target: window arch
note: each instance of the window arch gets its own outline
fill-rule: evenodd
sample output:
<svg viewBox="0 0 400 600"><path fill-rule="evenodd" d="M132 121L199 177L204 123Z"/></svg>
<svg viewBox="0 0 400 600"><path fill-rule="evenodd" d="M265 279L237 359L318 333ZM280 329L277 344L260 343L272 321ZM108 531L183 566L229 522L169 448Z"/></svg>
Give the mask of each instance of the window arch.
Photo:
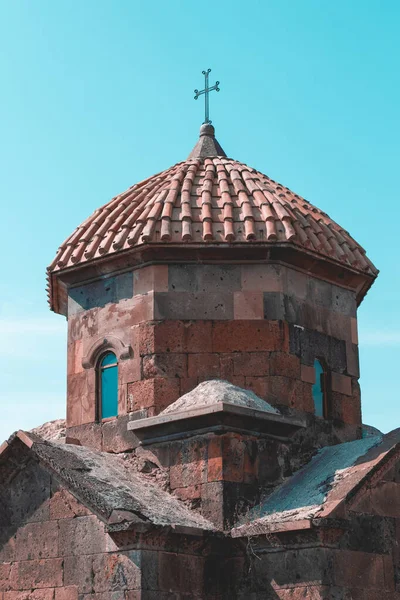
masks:
<svg viewBox="0 0 400 600"><path fill-rule="evenodd" d="M109 351L100 358L98 366L98 388L99 418L103 419L116 416L118 415L118 363L116 355L112 352Z"/></svg>
<svg viewBox="0 0 400 600"><path fill-rule="evenodd" d="M326 379L325 374L325 370L323 366L319 360L315 358L314 362L315 382L312 387L312 395L314 403L314 411L316 416L322 417L326 417L326 387L325 383Z"/></svg>

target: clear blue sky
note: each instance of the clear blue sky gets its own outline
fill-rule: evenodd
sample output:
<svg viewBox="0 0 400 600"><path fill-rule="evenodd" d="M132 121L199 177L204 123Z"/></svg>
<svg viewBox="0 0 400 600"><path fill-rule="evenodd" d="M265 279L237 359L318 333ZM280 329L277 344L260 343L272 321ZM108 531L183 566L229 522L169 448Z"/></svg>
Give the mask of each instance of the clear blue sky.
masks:
<svg viewBox="0 0 400 600"><path fill-rule="evenodd" d="M313 202L352 233L382 272L359 310L359 319L364 421L386 431L400 425L398 369L400 361L399 282L399 113L400 5L399 1L344 0L325 2L314 0L211 1L57 0L0 0L0 70L1 76L0 193L2 212L0 303L1 405L0 440L19 428L26 429L53 418L65 416L66 323L63 317L48 312L45 293L45 270L60 243L96 208L134 183L185 158L194 144L203 118L202 101L193 101L193 89L202 85L202 69L212 67L211 78L221 80L221 92L211 98L211 114L219 140L227 154L262 171Z"/></svg>

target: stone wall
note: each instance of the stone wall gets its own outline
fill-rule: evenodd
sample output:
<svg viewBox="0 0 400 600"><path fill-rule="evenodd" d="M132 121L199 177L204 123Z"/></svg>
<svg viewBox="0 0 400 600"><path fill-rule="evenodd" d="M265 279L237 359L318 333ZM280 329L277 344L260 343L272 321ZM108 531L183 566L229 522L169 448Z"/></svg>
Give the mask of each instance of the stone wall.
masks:
<svg viewBox="0 0 400 600"><path fill-rule="evenodd" d="M206 557L204 542L198 543L195 539L164 535L159 531L144 535L131 532L111 535L106 532L104 523L81 504L34 461L25 464L25 468L6 486L0 487L0 600L83 600L158 600L170 597L169 589L175 592L174 598L204 598L204 572Z"/></svg>
<svg viewBox="0 0 400 600"><path fill-rule="evenodd" d="M108 277L70 290L69 307L67 424L72 437L96 437L97 448L102 435L81 427L96 422L96 360L101 350L110 347L119 355L119 415L153 416L206 378L222 378L249 389L276 405L313 413L311 390L314 379L313 361L317 357L322 359L329 371L329 418L339 424L351 427L347 439L355 438L361 422L360 405L356 309L355 295L352 291L312 277L300 271L278 264L204 265L175 265L146 266L133 272Z"/></svg>

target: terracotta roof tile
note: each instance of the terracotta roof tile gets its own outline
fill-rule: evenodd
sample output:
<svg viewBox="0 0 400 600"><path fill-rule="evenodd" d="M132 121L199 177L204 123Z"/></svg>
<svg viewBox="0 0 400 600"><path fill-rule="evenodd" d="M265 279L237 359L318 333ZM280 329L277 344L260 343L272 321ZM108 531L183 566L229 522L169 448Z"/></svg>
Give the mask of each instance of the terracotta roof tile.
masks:
<svg viewBox="0 0 400 600"><path fill-rule="evenodd" d="M144 244L161 243L250 243L255 244L290 243L373 276L377 275L377 270L367 258L364 249L351 238L348 233L321 211L305 200L256 170L225 156L212 156L189 159L170 168L131 187L94 212L61 246L48 271L55 272Z"/></svg>

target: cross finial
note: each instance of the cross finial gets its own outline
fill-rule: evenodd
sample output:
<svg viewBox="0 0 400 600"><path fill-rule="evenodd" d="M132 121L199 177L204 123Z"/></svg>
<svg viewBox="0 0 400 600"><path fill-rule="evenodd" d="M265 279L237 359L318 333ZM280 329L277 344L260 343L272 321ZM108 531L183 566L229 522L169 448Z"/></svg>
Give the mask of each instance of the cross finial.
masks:
<svg viewBox="0 0 400 600"><path fill-rule="evenodd" d="M219 85L220 81L216 81L215 85L211 87L208 87L209 81L209 73L211 72L211 68L206 70L202 72L205 78L205 89L200 91L196 89L194 91L195 94L194 99L197 100L201 94L205 94L205 119L204 124L211 124L212 121L209 118L209 92L214 90L218 92L220 91Z"/></svg>

